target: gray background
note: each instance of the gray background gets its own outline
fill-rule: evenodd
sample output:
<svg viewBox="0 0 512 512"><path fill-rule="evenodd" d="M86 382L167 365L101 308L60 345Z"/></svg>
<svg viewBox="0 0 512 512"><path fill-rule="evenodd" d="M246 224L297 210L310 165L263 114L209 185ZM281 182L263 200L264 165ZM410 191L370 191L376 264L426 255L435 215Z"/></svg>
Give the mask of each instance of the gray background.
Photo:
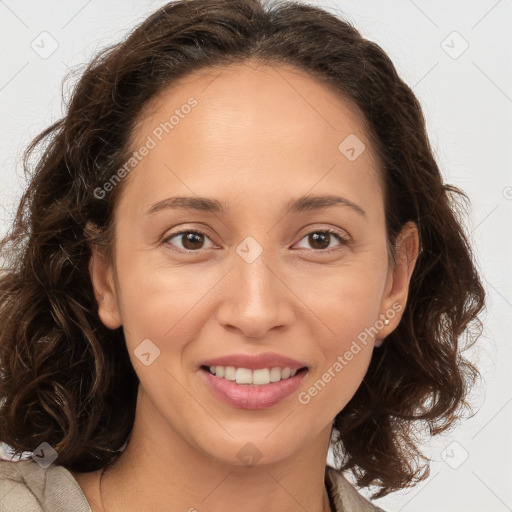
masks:
<svg viewBox="0 0 512 512"><path fill-rule="evenodd" d="M446 181L462 188L471 197L472 205L467 225L488 294L488 309L484 317L485 332L471 353L483 373L484 385L475 390L473 397L479 408L477 415L446 435L425 442L424 449L433 459L430 478L411 490L397 493L378 501L378 505L390 511L477 511L500 512L512 509L511 468L512 364L510 339L512 308L510 223L512 208L511 141L512 85L512 53L510 31L512 0L484 1L373 1L309 2L327 8L353 22L362 33L382 46L392 59L401 75L413 89L424 108L431 142ZM2 57L0 69L0 234L5 232L25 184L21 163L22 150L34 136L62 115L61 84L68 71L88 61L102 47L117 40L165 1L90 0L47 1L0 0L0 44Z"/></svg>

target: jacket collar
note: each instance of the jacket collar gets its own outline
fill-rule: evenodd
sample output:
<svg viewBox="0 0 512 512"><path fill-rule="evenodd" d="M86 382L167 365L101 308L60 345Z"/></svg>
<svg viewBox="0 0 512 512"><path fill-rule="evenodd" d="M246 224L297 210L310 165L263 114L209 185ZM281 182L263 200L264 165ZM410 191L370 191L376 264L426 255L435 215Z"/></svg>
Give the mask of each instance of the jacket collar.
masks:
<svg viewBox="0 0 512 512"><path fill-rule="evenodd" d="M342 475L340 471L328 465L326 465L325 480L326 487L332 507L334 507L333 512L386 512L364 498L348 480Z"/></svg>

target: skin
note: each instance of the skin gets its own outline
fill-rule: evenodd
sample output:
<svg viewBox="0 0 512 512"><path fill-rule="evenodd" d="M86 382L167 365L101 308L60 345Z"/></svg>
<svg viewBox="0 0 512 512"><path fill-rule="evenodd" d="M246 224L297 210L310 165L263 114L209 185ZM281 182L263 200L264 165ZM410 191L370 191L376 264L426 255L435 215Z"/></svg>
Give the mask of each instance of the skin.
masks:
<svg viewBox="0 0 512 512"><path fill-rule="evenodd" d="M418 234L414 224L407 224L399 238L396 268L388 265L383 194L379 165L360 114L351 104L305 73L287 65L272 66L248 62L194 73L167 89L144 110L133 136L132 149L138 150L161 122L193 96L199 104L147 155L122 183L123 190L115 212L114 266L109 265L107 257L96 247L89 263L101 321L111 329L123 326L132 363L140 379L135 423L130 442L118 461L102 478L102 501L98 490L99 472L74 474L95 511L104 511L179 510L218 511L227 510L296 512L298 505L311 512L330 510L323 478L332 422L357 390L366 372L373 351L399 323L407 298L409 282L418 253ZM271 351L303 361L309 368L298 391L267 410L244 410L225 404L212 395L200 375L199 365L206 359L233 353L256 354ZM365 329L373 325L396 304L403 306L394 316L308 404L299 403L298 394L308 390ZM210 197L229 205L228 214L168 209L146 216L148 207L166 198L179 195ZM287 202L307 195L338 194L363 208L366 215L341 205L298 213L287 212ZM143 339L149 339L160 349L160 356L145 367L133 353ZM337 147L349 134L355 134L367 148L352 162ZM263 253L249 264L235 250L248 235L261 245ZM334 228L351 241L344 245L333 235L323 246L314 244L307 235ZM261 456L256 465L247 467L237 454L248 442L254 444ZM184 229L203 232L193 251L182 236L161 241ZM324 246L336 250L326 255Z"/></svg>

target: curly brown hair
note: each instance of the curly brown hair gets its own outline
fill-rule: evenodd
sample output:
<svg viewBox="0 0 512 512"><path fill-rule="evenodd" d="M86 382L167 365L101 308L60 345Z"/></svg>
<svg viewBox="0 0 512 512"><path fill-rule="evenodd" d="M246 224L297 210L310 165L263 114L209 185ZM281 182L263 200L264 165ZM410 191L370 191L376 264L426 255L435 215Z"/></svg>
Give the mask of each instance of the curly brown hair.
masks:
<svg viewBox="0 0 512 512"><path fill-rule="evenodd" d="M32 175L11 228L0 244L6 266L0 280L0 438L17 452L32 451L44 440L58 450L58 464L75 471L94 471L117 458L133 427L138 380L127 353L122 327L111 331L101 323L88 269L92 243L111 249L113 241L113 214L123 183L100 199L95 193L126 161L136 118L153 97L193 70L255 59L264 63L289 63L334 89L362 112L372 143L381 160L385 186L386 227L392 263L396 238L402 227L411 219L418 225L421 249L410 283L409 298L400 324L374 353L367 374L353 398L335 418L334 452L342 470L351 469L360 487L378 485L377 498L426 478L429 464L418 448L413 426L428 426L432 436L450 428L469 406L467 396L479 373L461 354L483 331L478 315L483 310L485 296L468 239L463 228L459 198L468 199L463 191L444 183L428 140L421 106L412 91L400 77L390 59L378 45L363 38L354 27L322 9L295 2L266 2L262 0L189 0L168 3L145 20L124 41L102 50L88 65L71 94L65 116L41 133L25 151L24 167ZM88 221L100 228L94 234L85 229ZM42 150L32 170L34 150Z"/></svg>

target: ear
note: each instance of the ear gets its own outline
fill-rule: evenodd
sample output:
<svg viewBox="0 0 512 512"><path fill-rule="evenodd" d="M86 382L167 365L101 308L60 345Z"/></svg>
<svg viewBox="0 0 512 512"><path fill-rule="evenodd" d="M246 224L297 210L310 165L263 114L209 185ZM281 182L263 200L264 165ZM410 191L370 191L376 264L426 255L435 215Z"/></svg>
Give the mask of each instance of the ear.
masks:
<svg viewBox="0 0 512 512"><path fill-rule="evenodd" d="M385 338L398 326L404 312L408 296L410 280L419 254L419 237L417 225L411 221L403 227L396 240L396 264L394 268L390 267L388 273L388 277L382 303L382 313L380 318L384 325L375 338L375 346L380 346ZM386 318L389 321L387 325L384 322Z"/></svg>
<svg viewBox="0 0 512 512"><path fill-rule="evenodd" d="M91 244L91 255L88 268L95 296L98 306L98 313L101 320L105 326L111 329L115 329L121 326L122 322L117 297L117 292L114 279L112 266L103 248L95 244Z"/></svg>

